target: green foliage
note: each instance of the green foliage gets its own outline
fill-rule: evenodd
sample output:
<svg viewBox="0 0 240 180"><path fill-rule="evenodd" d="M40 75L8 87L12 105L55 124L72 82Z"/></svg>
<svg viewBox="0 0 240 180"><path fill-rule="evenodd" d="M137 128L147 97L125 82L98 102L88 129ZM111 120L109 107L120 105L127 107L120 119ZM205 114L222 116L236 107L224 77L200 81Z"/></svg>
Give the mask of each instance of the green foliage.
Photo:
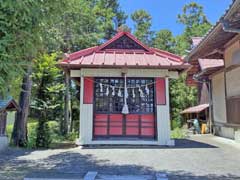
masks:
<svg viewBox="0 0 240 180"><path fill-rule="evenodd" d="M61 104L61 100L59 103L59 96L63 91L64 85L55 80L61 76L60 70L56 67L56 54L49 55L45 54L35 60L34 72L32 76L34 84L33 85L34 97L35 97L31 104L31 108L38 114L38 122L36 142L36 147L41 148L48 148L51 142L50 135L50 130L47 121L50 118L54 118L55 113L59 111L55 111Z"/></svg>
<svg viewBox="0 0 240 180"><path fill-rule="evenodd" d="M34 64L32 77L33 81L32 96L33 96L31 104L31 110L32 108L31 115L34 116L39 117L39 111L43 110L43 109L47 111L45 119L53 120L57 120L61 119L62 115L63 101L62 97L63 97L65 88L63 82L63 77L61 69L60 69L56 67L57 59L57 53L53 53L49 55L48 54L44 54L40 56L36 59L34 60Z"/></svg>
<svg viewBox="0 0 240 180"><path fill-rule="evenodd" d="M43 49L44 40L43 36L46 25L51 23L56 17L54 13L61 10L60 4L57 5L56 1L48 0L37 1L33 0L19 1L3 0L5 1L0 1L0 92L6 92L8 88L12 88L11 83L15 78L20 76L24 74L24 71L29 63L31 64L31 60Z"/></svg>
<svg viewBox="0 0 240 180"><path fill-rule="evenodd" d="M94 11L95 13L101 20L100 24L103 32L105 32L104 38L108 40L109 39L116 33L116 29L121 26L124 25L127 18L127 16L121 9L118 0L98 0L95 5L94 7Z"/></svg>
<svg viewBox="0 0 240 180"><path fill-rule="evenodd" d="M153 47L158 48L162 50L163 50L174 53L175 49L175 40L171 31L166 29L162 29L164 30L161 30L156 33L154 38L153 39Z"/></svg>
<svg viewBox="0 0 240 180"><path fill-rule="evenodd" d="M28 140L27 145L26 147L30 149L36 148L37 146L36 147L37 133L37 128L38 124L37 121L31 121L33 122L29 122L27 126L28 128Z"/></svg>
<svg viewBox="0 0 240 180"><path fill-rule="evenodd" d="M50 131L48 130L50 130L47 122L45 121L39 121L37 129L36 147L39 148L48 148L51 142L50 135Z"/></svg>
<svg viewBox="0 0 240 180"><path fill-rule="evenodd" d="M179 22L185 25L190 28L194 26L192 25L196 25L208 23L209 25L209 21L208 21L206 16L203 11L203 7L200 5L194 2L190 2L192 3L187 4L183 7L183 11L181 15L180 13L178 16L178 22Z"/></svg>
<svg viewBox="0 0 240 180"><path fill-rule="evenodd" d="M27 126L28 128L28 141L26 147L32 149L32 148L36 148L36 135L37 121L34 119L29 119L28 122ZM7 124L7 130L6 128L7 135L9 138L10 140L11 138L13 128L13 124L9 124L8 126Z"/></svg>
<svg viewBox="0 0 240 180"><path fill-rule="evenodd" d="M151 25L152 21L151 23L152 18L150 14L147 14L149 13L142 9L136 11L131 15L131 19L134 21L135 25L135 30L134 34L139 40L148 45L151 45L152 37L153 37L153 33L150 29Z"/></svg>
<svg viewBox="0 0 240 180"><path fill-rule="evenodd" d="M186 131L185 133L181 128L176 127L178 128L175 128L175 129L171 131L171 138L176 139L183 139L187 137Z"/></svg>
<svg viewBox="0 0 240 180"><path fill-rule="evenodd" d="M74 142L78 135L78 133L77 132L73 132L66 136L67 137L61 136L59 129L59 123L56 121L49 121L46 123L48 127L49 128L48 133L50 136L47 141L51 143L47 146L51 147L56 143L61 143L65 141L67 141ZM37 142L36 144L37 138L37 130L39 126L38 123L38 121L34 119L30 119L29 121L28 119L28 141L26 147L26 148L33 149L37 148ZM13 125L9 124L11 125L7 125L7 134L9 138L10 138L13 127Z"/></svg>
<svg viewBox="0 0 240 180"><path fill-rule="evenodd" d="M211 25L207 19L207 18L203 11L203 7L200 5L194 2L187 4L183 7L183 13L178 15L178 22L183 24L185 27L185 29L182 35L176 37L176 53L177 53L181 55L185 55L187 54L187 50L190 50L191 44L191 37L201 37L205 35L207 31L211 28Z"/></svg>
<svg viewBox="0 0 240 180"><path fill-rule="evenodd" d="M54 52L57 50L64 52L73 52L81 49L86 48L97 45L103 40L108 39L114 35L118 26L120 26L125 23L126 17L125 13L121 10L119 4L117 0L88 0L90 1L82 0L69 0L64 2L66 3L64 9L65 10L56 16L58 17L55 21L54 25L48 27L45 34L46 38L45 42L48 52Z"/></svg>
<svg viewBox="0 0 240 180"><path fill-rule="evenodd" d="M182 35L177 36L175 39L175 45L174 52L181 55L186 55L188 50L190 50L191 42L191 37L201 37L210 29L211 25L208 21L205 14L203 12L203 7L195 3L191 3L184 6L182 14L178 15L178 22L179 22L185 25L185 29ZM192 87L187 87L185 83L186 75L182 75L179 79L170 81L170 99L171 109L172 129L177 127L181 127L183 124L183 118L180 113L183 110L188 107L193 106L197 104L197 89Z"/></svg>
<svg viewBox="0 0 240 180"><path fill-rule="evenodd" d="M170 99L171 113L171 117L172 121L176 121L172 123L173 128L177 127L181 127L183 124L183 120L181 115L180 112L186 108L192 106L196 105L197 101L197 92L196 88L186 86L185 81L186 75L181 75L180 78L172 80L170 80Z"/></svg>

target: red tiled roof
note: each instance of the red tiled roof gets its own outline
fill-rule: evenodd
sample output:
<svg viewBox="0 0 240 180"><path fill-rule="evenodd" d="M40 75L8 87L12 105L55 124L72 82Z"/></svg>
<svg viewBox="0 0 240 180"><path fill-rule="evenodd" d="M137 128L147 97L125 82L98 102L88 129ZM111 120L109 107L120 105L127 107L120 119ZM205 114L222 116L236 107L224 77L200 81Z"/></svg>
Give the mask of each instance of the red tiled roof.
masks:
<svg viewBox="0 0 240 180"><path fill-rule="evenodd" d="M198 59L199 64L202 71L207 69L212 68L223 67L224 65L224 63L223 59Z"/></svg>
<svg viewBox="0 0 240 180"><path fill-rule="evenodd" d="M127 32L120 32L108 41L102 45L89 48L75 52L71 54L66 54L66 58L58 63L62 67L69 68L94 67L129 67L136 68L140 67L147 68L161 68L181 70L187 69L189 66L189 64L183 62L182 58L176 55L159 49L153 48L148 47L144 45L132 35ZM143 48L141 49L106 49L107 46L115 41L125 35Z"/></svg>
<svg viewBox="0 0 240 180"><path fill-rule="evenodd" d="M209 107L209 104L200 104L202 105L193 106L195 107L190 107L182 111L181 114L187 114L194 113L198 113L204 110Z"/></svg>

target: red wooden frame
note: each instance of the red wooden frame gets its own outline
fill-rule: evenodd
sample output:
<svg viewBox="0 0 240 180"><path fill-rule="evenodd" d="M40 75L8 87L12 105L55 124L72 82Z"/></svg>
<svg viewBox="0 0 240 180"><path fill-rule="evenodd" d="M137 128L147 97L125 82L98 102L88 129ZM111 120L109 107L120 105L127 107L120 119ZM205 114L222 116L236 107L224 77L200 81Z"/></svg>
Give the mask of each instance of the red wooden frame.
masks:
<svg viewBox="0 0 240 180"><path fill-rule="evenodd" d="M166 105L166 89L165 78L155 78L156 84L156 104L159 105Z"/></svg>
<svg viewBox="0 0 240 180"><path fill-rule="evenodd" d="M139 136L140 134L139 128L140 126L140 122L139 115L135 114L128 114L130 115L126 115L126 135L132 135Z"/></svg>
<svg viewBox="0 0 240 180"><path fill-rule="evenodd" d="M83 104L93 104L93 100L94 88L94 82L92 77L85 77L84 80L84 91Z"/></svg>
<svg viewBox="0 0 240 180"><path fill-rule="evenodd" d="M106 136L108 133L108 115L106 114L96 114L94 118L94 127L93 132L94 130L94 136Z"/></svg>
<svg viewBox="0 0 240 180"><path fill-rule="evenodd" d="M94 117L93 134L94 138L101 137L107 138L114 137L133 137L142 138L146 137L154 139L156 136L156 130L155 115L153 114L130 114L126 115L120 114L95 114Z"/></svg>

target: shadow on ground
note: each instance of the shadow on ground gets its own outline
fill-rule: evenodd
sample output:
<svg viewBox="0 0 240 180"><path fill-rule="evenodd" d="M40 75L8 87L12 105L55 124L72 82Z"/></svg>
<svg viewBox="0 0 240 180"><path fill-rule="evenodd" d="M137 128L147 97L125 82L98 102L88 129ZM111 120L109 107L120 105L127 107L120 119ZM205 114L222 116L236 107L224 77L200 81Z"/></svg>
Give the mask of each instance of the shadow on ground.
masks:
<svg viewBox="0 0 240 180"><path fill-rule="evenodd" d="M96 145L84 146L81 148L86 149L177 149L194 148L217 148L219 147L215 146L209 144L196 141L188 139L175 139L175 146L167 146L149 145Z"/></svg>
<svg viewBox="0 0 240 180"><path fill-rule="evenodd" d="M145 166L131 165L122 165L110 164L108 160L97 160L91 155L82 155L78 153L71 153L67 152L56 155L51 156L43 161L47 164L51 166L48 170L40 167L34 171L26 175L29 177L39 177L46 178L44 177L64 178L62 177L69 178L77 178L82 177L89 171L96 171L100 174L113 175L152 175L154 176L157 172L150 167ZM199 176L188 172L182 171L172 171L164 170L160 173L166 173L169 179L177 180L211 180L215 179L220 180L222 179L227 180L238 179L239 177L229 174L223 176L219 175L211 174L203 176Z"/></svg>
<svg viewBox="0 0 240 180"><path fill-rule="evenodd" d="M9 180L21 180L25 177L53 178L81 178L89 171L96 171L100 174L113 175L154 175L158 172L153 167L138 165L134 164L134 162L129 162L129 164L116 164L109 161L107 155L104 159L98 160L94 155L90 154L81 154L80 152L68 151L60 152L54 155L51 155L44 159L39 160L35 160L32 158L27 159L21 157L29 154L34 152L33 150L19 149L9 148L9 150L4 152L5 153L0 154L0 179ZM219 175L215 174L209 174L202 176L185 171L170 171L167 169L163 169L160 173L166 173L170 180L211 180L215 179L220 180L224 179L225 180L240 179L240 178L232 174ZM167 147L158 146L144 147L115 147L106 146L104 147L97 147L100 148L150 148L148 149L157 148L170 148L168 149L175 148L217 148L217 147L207 144L185 139L176 140L176 146L171 148Z"/></svg>

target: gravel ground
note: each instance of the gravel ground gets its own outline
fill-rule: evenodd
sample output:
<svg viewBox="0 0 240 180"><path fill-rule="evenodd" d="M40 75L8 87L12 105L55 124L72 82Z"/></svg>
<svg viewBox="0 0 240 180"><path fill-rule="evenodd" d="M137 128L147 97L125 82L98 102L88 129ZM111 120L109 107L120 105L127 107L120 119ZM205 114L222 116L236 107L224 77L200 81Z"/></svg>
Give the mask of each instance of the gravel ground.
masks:
<svg viewBox="0 0 240 180"><path fill-rule="evenodd" d="M240 145L230 140L209 135L197 135L185 140L178 140L175 147L170 148L166 147L153 147L149 146L137 147L116 146L112 147L106 146L83 148L85 149L75 148L65 149L33 150L10 148L6 151L0 154L0 180L20 180L24 177L57 177L76 178L82 177L89 171L96 171L102 174L125 175L153 175L158 172L167 173L169 179L187 179L191 180L218 179L240 179Z"/></svg>

